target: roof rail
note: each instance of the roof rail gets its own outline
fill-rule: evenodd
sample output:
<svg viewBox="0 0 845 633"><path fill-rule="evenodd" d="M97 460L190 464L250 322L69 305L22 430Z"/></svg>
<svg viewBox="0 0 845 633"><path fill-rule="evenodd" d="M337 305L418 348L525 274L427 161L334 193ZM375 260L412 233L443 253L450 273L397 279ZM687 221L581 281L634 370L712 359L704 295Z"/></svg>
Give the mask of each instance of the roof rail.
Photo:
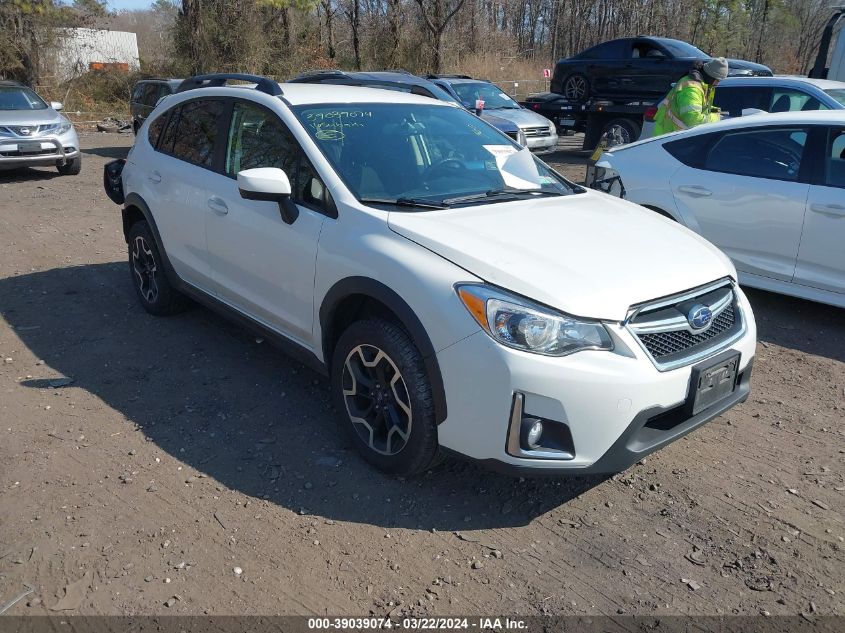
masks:
<svg viewBox="0 0 845 633"><path fill-rule="evenodd" d="M289 83L307 83L314 79L325 77L348 77L347 73L341 70L335 69L318 69L314 70L309 70L301 73L297 76L286 81Z"/></svg>
<svg viewBox="0 0 845 633"><path fill-rule="evenodd" d="M467 75L459 74L429 74L425 76L428 79L473 79L473 77Z"/></svg>
<svg viewBox="0 0 845 633"><path fill-rule="evenodd" d="M215 74L199 75L184 79L177 89L177 93L197 88L225 86L226 82L230 80L235 80L256 83L256 89L271 96L280 96L284 93L278 83L266 77L256 75L237 73L213 73Z"/></svg>

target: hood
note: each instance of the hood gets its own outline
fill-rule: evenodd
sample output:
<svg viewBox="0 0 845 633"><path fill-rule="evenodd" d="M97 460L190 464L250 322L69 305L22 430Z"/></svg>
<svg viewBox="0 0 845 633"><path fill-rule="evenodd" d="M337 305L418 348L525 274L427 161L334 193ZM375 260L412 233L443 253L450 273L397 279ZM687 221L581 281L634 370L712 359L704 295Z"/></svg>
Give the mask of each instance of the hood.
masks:
<svg viewBox="0 0 845 633"><path fill-rule="evenodd" d="M510 121L522 128L530 127L547 126L552 122L545 117L530 110L522 108L518 109L493 109L484 112Z"/></svg>
<svg viewBox="0 0 845 633"><path fill-rule="evenodd" d="M683 291L736 273L730 261L712 244L685 228L637 205L592 191L567 196L424 212L391 212L387 223L393 231L425 247L487 282L576 316L616 321L623 321L631 305Z"/></svg>
<svg viewBox="0 0 845 633"><path fill-rule="evenodd" d="M482 113L481 118L498 129L504 132L517 132L519 128L514 122L492 114Z"/></svg>
<svg viewBox="0 0 845 633"><path fill-rule="evenodd" d="M728 59L729 72L729 76L740 76L744 75L763 76L772 76L772 72L770 68L764 65L758 63L737 59Z"/></svg>
<svg viewBox="0 0 845 633"><path fill-rule="evenodd" d="M62 120L61 114L51 108L39 110L4 110L0 111L0 126L7 125L38 125L58 123Z"/></svg>

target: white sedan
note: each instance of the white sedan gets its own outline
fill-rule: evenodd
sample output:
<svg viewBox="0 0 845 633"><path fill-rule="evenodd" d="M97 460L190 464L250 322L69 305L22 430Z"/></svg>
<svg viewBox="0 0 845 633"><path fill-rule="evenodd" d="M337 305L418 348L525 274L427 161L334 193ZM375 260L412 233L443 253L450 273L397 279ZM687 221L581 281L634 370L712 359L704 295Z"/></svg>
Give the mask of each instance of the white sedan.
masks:
<svg viewBox="0 0 845 633"><path fill-rule="evenodd" d="M816 112L794 112L743 117L617 147L603 155L588 179L587 185L640 204L690 228L721 248L733 261L744 285L845 307L845 110Z"/></svg>

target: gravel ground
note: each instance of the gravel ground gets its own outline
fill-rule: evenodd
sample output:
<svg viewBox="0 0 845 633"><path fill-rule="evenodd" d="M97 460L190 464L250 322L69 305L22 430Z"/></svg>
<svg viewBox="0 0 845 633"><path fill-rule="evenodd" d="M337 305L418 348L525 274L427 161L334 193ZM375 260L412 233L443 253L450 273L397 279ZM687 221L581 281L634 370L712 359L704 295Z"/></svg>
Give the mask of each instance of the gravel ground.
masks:
<svg viewBox="0 0 845 633"><path fill-rule="evenodd" d="M513 479L453 459L418 479L400 480L375 474L337 440L327 381L203 308L168 319L150 317L140 309L129 284L119 211L102 193L102 164L125 153L132 137L113 134L83 135L84 167L79 177L60 177L49 168L0 174L0 606L30 584L36 591L7 611L11 614L490 614L802 614L809 619L845 612L844 496L845 322L843 310L750 290L761 337L749 401L623 473L609 478ZM569 151L546 157L577 181L584 177L584 153Z"/></svg>

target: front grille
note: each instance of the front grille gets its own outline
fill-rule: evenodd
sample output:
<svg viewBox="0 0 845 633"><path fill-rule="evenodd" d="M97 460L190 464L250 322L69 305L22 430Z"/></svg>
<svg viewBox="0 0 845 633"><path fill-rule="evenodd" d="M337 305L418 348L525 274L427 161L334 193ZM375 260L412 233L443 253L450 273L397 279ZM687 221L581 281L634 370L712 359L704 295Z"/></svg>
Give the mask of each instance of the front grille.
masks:
<svg viewBox="0 0 845 633"><path fill-rule="evenodd" d="M733 304L729 306L714 319L711 326L705 332L694 334L684 330L639 335L640 339L652 357L659 361L663 357L685 351L689 351L696 347L704 344L728 330L734 325L735 321Z"/></svg>
<svg viewBox="0 0 845 633"><path fill-rule="evenodd" d="M524 128L523 131L526 137L527 138L531 138L546 137L551 136L551 132L547 126L543 126L541 127L536 127Z"/></svg>
<svg viewBox="0 0 845 633"><path fill-rule="evenodd" d="M505 134L509 137L515 141L518 141L518 132L514 132L506 132Z"/></svg>
<svg viewBox="0 0 845 633"><path fill-rule="evenodd" d="M24 125L20 126L14 125L7 125L0 128L0 130L10 132L15 136L23 138L36 137L40 132L46 130L50 125ZM22 133L23 128L27 130L26 134Z"/></svg>
<svg viewBox="0 0 845 633"><path fill-rule="evenodd" d="M727 347L743 333L744 327L741 311L737 304L737 296L731 283L727 281L685 293L676 297L652 302L634 308L627 322L627 326L660 370L666 370L688 364ZM701 307L708 307L712 312L712 320L704 327L699 329L693 328L687 317Z"/></svg>

